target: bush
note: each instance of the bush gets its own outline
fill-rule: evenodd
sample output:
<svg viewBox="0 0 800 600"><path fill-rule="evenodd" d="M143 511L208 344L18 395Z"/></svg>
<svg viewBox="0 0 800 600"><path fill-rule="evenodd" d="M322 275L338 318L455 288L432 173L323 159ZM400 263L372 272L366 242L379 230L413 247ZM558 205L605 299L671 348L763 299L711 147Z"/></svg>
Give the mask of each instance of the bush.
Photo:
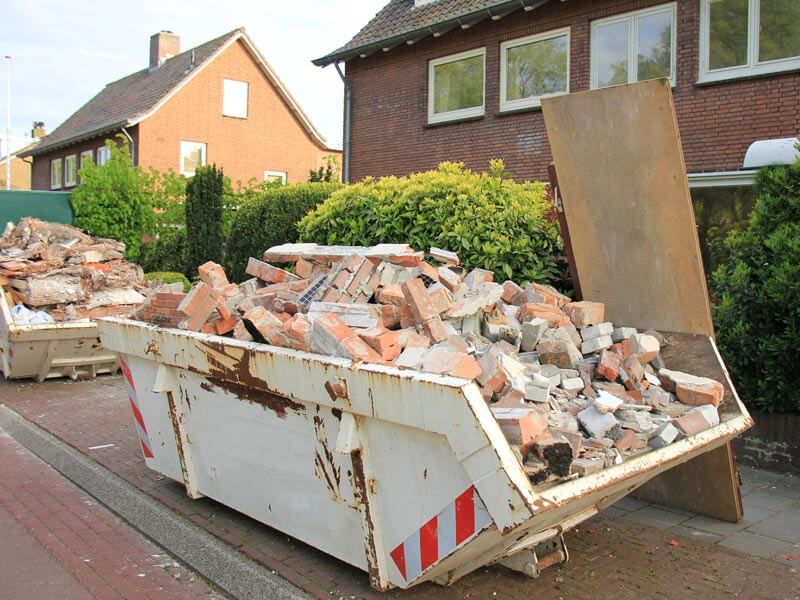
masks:
<svg viewBox="0 0 800 600"><path fill-rule="evenodd" d="M142 244L140 263L145 272L177 272L188 274L186 266L186 229L165 229L159 235L158 239Z"/></svg>
<svg viewBox="0 0 800 600"><path fill-rule="evenodd" d="M132 260L138 260L143 233L152 227L154 217L152 207L152 192L147 174L142 169L133 166L128 141L120 135L118 144L111 140L105 142L110 151L110 159L103 165L89 164L79 170L81 184L72 192L71 197L75 225L95 236L123 241L126 245L126 257Z"/></svg>
<svg viewBox="0 0 800 600"><path fill-rule="evenodd" d="M151 272L144 275L144 280L150 282L150 281L155 282L159 285L180 282L183 286L183 292L188 292L191 287L191 285L188 279L183 273L175 272Z"/></svg>
<svg viewBox="0 0 800 600"><path fill-rule="evenodd" d="M213 165L198 167L194 176L187 184L185 208L186 214L186 272L194 273L198 266L208 261L221 262L223 251L223 208L224 176L222 170Z"/></svg>
<svg viewBox="0 0 800 600"><path fill-rule="evenodd" d="M261 258L266 249L274 245L295 242L298 238L295 224L309 211L328 198L333 192L342 186L338 183L323 183L319 182L287 185L266 184L257 189L250 189L244 194L233 222L227 244L224 267L231 281L242 281L248 277L245 272L248 257Z"/></svg>
<svg viewBox="0 0 800 600"><path fill-rule="evenodd" d="M466 268L484 268L496 272L498 279L511 278L520 281L551 282L560 271L556 255L562 247L556 223L552 219L551 205L546 198L546 186L541 183L517 183L507 178L502 161L491 161L491 173L475 173L456 163L442 163L437 170L400 177L368 178L361 182L341 189L322 205L305 217L298 225L301 239L323 244L370 245L381 243L406 243L421 251L434 246L457 252Z"/></svg>
<svg viewBox="0 0 800 600"><path fill-rule="evenodd" d="M800 389L794 379L800 366L800 226L800 159L791 166L765 167L757 175L758 197L747 230L730 232L725 241L727 261L714 272L714 319L721 352L743 399L752 406L771 411L787 411L800 412Z"/></svg>

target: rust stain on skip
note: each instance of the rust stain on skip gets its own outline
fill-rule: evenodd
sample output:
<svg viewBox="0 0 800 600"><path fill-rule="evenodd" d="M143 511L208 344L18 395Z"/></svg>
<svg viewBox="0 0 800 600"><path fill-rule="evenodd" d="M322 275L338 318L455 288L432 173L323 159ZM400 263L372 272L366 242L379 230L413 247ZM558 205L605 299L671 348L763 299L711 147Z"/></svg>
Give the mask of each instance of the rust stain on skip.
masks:
<svg viewBox="0 0 800 600"><path fill-rule="evenodd" d="M335 501L341 500L340 487L340 482L341 472L339 467L335 466L334 461L334 456L327 445L327 435L322 418L317 414L313 418L315 433L318 443L318 447L315 456L315 472L318 478L325 483Z"/></svg>
<svg viewBox="0 0 800 600"><path fill-rule="evenodd" d="M362 519L366 526L365 550L371 586L378 590L386 590L389 586L381 586L381 580L379 570L374 534L374 526L371 515L366 479L361 451L357 450L351 454L353 469L353 485L355 498L362 515Z"/></svg>
<svg viewBox="0 0 800 600"><path fill-rule="evenodd" d="M167 391L166 394L168 402L168 409L176 442L176 446L179 457L179 460L187 493L189 496L189 484L190 478L188 469L185 458L183 442L177 409L172 391Z"/></svg>

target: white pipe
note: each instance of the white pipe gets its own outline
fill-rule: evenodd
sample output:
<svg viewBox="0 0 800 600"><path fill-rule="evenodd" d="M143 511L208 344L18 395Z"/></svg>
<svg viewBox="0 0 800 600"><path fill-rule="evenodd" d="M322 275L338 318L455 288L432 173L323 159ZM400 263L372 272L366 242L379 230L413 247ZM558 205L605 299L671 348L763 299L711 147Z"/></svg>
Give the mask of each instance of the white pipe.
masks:
<svg viewBox="0 0 800 600"><path fill-rule="evenodd" d="M10 122L11 100L11 55L5 55L6 65L6 123L5 128L6 150L6 190L11 190L11 163L10 140Z"/></svg>

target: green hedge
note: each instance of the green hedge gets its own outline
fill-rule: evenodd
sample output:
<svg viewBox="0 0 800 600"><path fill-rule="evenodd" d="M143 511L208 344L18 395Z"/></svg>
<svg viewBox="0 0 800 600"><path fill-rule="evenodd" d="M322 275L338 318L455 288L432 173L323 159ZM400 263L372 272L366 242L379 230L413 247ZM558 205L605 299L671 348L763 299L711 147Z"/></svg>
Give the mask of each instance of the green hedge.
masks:
<svg viewBox="0 0 800 600"><path fill-rule="evenodd" d="M222 169L212 165L197 167L194 177L187 182L185 207L186 229L186 267L189 272L194 272L198 266L208 261L221 262L223 257L223 211L224 177Z"/></svg>
<svg viewBox="0 0 800 600"><path fill-rule="evenodd" d="M401 177L367 178L363 182L343 188L299 223L298 228L302 240L325 244L370 245L381 243L406 243L421 251L434 246L457 252L466 268L480 267L494 271L498 279L511 278L520 281L552 282L560 272L558 259L562 246L557 226L553 219L551 203L546 199L546 186L538 182L517 183L507 177L502 161L492 161L490 173L474 173L459 163L442 163L437 170Z"/></svg>
<svg viewBox="0 0 800 600"><path fill-rule="evenodd" d="M740 395L750 405L764 410L800 412L800 388L795 379L800 369L800 159L792 165L764 168L757 175L758 198L747 229L730 233L725 240L726 262L713 273L714 319L720 349Z"/></svg>
<svg viewBox="0 0 800 600"><path fill-rule="evenodd" d="M145 272L179 272L193 277L197 274L188 274L186 255L186 229L180 229L166 229L161 232L158 239L142 244L140 263Z"/></svg>
<svg viewBox="0 0 800 600"><path fill-rule="evenodd" d="M188 278L183 273L177 272L151 272L144 275L144 280L150 282L150 281L155 282L160 285L163 284L167 284L179 282L183 285L183 290L185 293L189 291L191 285Z"/></svg>
<svg viewBox="0 0 800 600"><path fill-rule="evenodd" d="M338 183L317 182L286 185L267 185L256 191L250 191L241 202L235 215L227 243L224 265L230 281L242 281L248 277L244 271L249 257L261 258L265 249L275 245L297 241L296 223L309 211L325 200L342 185Z"/></svg>

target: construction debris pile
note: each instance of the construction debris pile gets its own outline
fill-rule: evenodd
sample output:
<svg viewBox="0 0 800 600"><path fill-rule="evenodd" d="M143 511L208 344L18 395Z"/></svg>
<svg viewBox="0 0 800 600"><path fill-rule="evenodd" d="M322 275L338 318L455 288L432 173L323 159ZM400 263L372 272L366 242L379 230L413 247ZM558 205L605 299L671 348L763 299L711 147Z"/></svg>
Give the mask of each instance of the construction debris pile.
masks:
<svg viewBox="0 0 800 600"><path fill-rule="evenodd" d="M211 261L198 268L201 281L186 295L167 285L155 291L140 308L138 317L151 323L255 341L293 349L475 380L509 442L517 449L526 472L534 484L593 473L651 449L662 448L684 437L694 435L719 423L718 406L725 392L721 382L667 369L659 351L666 340L655 330L639 331L605 321L603 303L586 301L574 302L550 287L533 283L523 288L511 281L493 282L494 273L477 268L465 273L456 254L432 247L429 253L433 265L407 245L385 244L367 248L289 244L268 249L261 261L251 257L246 270L253 278L239 285L229 283L222 268ZM293 273L269 263L293 263Z"/></svg>
<svg viewBox="0 0 800 600"><path fill-rule="evenodd" d="M47 322L40 314L45 312L57 322L126 314L144 301L143 273L141 267L123 260L125 245L121 242L91 237L75 227L26 217L15 226L9 222L0 241L0 286L7 289L13 307L12 314L18 324ZM23 310L22 304L34 311Z"/></svg>

